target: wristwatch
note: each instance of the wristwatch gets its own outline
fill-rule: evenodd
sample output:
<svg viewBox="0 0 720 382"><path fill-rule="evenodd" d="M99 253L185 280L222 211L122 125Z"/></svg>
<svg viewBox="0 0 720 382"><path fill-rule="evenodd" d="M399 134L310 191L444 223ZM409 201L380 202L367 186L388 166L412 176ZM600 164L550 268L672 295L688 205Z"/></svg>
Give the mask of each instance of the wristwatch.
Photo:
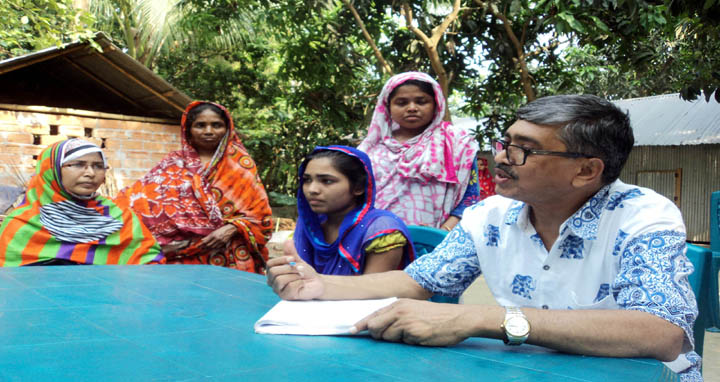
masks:
<svg viewBox="0 0 720 382"><path fill-rule="evenodd" d="M527 340L530 330L530 323L519 307L505 307L506 313L503 324L501 325L501 329L504 330L506 336L503 340L506 345L521 345Z"/></svg>

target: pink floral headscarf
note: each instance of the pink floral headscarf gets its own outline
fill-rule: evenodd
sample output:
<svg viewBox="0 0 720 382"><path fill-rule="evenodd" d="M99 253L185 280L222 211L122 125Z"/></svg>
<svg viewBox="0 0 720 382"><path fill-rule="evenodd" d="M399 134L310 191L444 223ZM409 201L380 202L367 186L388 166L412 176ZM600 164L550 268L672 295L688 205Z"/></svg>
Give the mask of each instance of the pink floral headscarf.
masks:
<svg viewBox="0 0 720 382"><path fill-rule="evenodd" d="M378 99L367 136L357 148L368 153L374 167L378 188L376 203L377 208L388 209L402 217L409 224L428 225L438 227L443 223L461 200L469 181L471 168L478 146L473 137L465 131L455 127L449 122L443 121L446 108L446 102L440 85L427 74L419 72L406 72L394 76L386 82ZM390 116L389 96L394 89L411 79L431 83L435 93L435 116L423 133L404 142L397 141L391 134L400 127Z"/></svg>

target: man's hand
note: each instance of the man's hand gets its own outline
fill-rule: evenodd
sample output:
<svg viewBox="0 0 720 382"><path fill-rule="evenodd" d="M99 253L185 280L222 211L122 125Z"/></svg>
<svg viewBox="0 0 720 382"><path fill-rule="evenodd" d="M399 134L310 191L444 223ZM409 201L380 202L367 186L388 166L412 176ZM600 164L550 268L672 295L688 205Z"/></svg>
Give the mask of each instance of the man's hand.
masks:
<svg viewBox="0 0 720 382"><path fill-rule="evenodd" d="M283 252L284 256L272 259L267 264L267 283L277 295L286 300L308 300L320 297L324 293L325 285L320 275L316 273L314 269L302 260L297 253L292 239L288 239L284 244Z"/></svg>
<svg viewBox="0 0 720 382"><path fill-rule="evenodd" d="M227 224L215 230L205 237L200 241L200 247L210 249L218 249L223 248L229 243L233 236L237 233L237 228L231 224Z"/></svg>
<svg viewBox="0 0 720 382"><path fill-rule="evenodd" d="M404 342L409 344L429 346L447 346L457 344L470 336L463 333L470 333L469 328L463 327L463 321L464 306L453 304L442 304L409 299L401 299L388 306L377 311L355 324L356 333L367 329L373 338L396 342Z"/></svg>

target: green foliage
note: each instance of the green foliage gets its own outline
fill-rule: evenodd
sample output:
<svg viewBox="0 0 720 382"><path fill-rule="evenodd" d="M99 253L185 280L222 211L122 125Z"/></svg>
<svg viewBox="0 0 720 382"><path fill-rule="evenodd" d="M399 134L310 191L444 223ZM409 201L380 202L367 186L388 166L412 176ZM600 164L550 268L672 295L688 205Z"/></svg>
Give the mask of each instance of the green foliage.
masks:
<svg viewBox="0 0 720 382"><path fill-rule="evenodd" d="M21 55L29 52L80 40L84 41L92 38L95 33L89 28L94 22L93 16L86 12L74 9L71 0L3 0L0 5L0 59Z"/></svg>
<svg viewBox="0 0 720 382"><path fill-rule="evenodd" d="M274 203L280 203L280 195L292 195L297 185L297 165L315 145L355 144L363 137L378 94L387 77L347 6L340 0L92 0L96 28L106 31L123 49L194 98L215 101L228 107L249 151L254 156ZM532 2L517 0L463 0L459 14L439 41L437 51L449 79L454 115L473 116L481 122L475 134L481 142L500 135L514 119L514 111L527 101L528 94L591 93L614 99L678 92L685 98L710 97L720 85L720 0L540 0ZM85 34L94 20L88 15L71 9L71 0L7 0L0 3L0 19L8 20L0 31L0 57L65 42ZM406 25L401 3L394 0L353 0L353 4L375 44L395 73L413 69L434 74L422 43ZM429 35L451 10L451 0L421 0L408 3L416 26ZM520 70L523 60L530 80L524 83ZM521 46L517 47L505 28L509 28Z"/></svg>

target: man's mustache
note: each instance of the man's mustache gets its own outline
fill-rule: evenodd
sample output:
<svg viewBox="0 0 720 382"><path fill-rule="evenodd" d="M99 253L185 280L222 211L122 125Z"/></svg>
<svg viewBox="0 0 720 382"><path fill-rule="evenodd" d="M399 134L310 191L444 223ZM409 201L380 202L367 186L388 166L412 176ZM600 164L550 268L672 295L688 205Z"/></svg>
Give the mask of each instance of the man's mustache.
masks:
<svg viewBox="0 0 720 382"><path fill-rule="evenodd" d="M517 180L518 178L517 174L513 171L512 166L502 163L498 163L500 164L496 164L496 169L500 169L504 172L514 180Z"/></svg>

